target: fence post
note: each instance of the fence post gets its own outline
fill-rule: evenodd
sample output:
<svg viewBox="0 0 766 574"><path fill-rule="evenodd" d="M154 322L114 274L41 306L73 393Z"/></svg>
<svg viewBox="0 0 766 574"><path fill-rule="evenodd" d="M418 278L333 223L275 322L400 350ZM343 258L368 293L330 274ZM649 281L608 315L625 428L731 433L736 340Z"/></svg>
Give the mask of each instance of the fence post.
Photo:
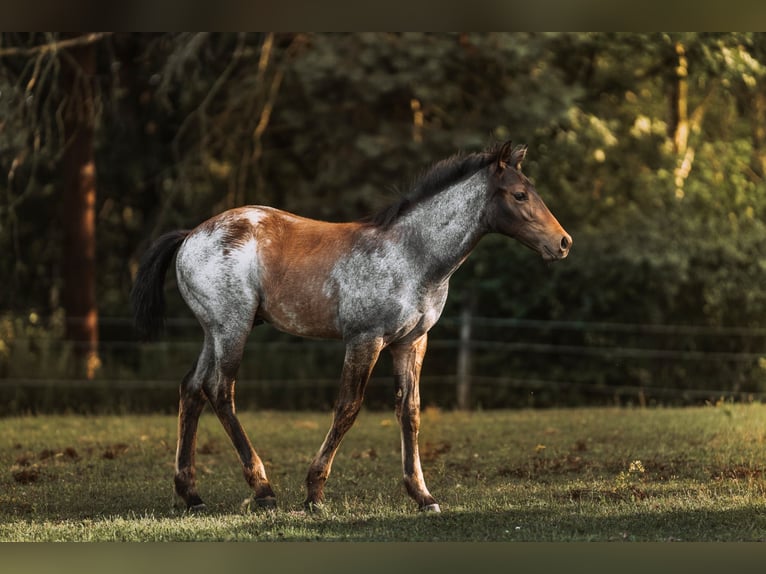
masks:
<svg viewBox="0 0 766 574"><path fill-rule="evenodd" d="M473 293L465 295L460 316L460 324L459 343L457 363L457 407L461 410L468 410L470 406L471 366L471 342L472 320L473 305L474 299Z"/></svg>

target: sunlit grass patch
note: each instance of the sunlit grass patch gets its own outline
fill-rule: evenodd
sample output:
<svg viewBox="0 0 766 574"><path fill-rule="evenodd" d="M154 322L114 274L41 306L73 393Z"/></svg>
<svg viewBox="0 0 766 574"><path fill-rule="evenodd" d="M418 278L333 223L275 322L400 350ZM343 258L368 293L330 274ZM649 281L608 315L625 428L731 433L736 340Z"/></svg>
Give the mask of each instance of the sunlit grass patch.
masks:
<svg viewBox="0 0 766 574"><path fill-rule="evenodd" d="M205 515L191 515L178 505L172 485L176 424L173 416L21 417L0 420L0 540L299 540L376 541L441 540L565 541L574 540L766 540L766 407L759 405L727 405L693 409L598 409L499 411L464 413L425 411L420 440L425 478L444 511L439 515L419 513L402 486L398 427L392 413L364 412L340 448L326 491L327 501L322 513L306 514L302 507L306 469L330 422L330 413L243 412L241 418L265 463L279 500L276 513L254 511L246 502L250 495L235 453L216 418L206 413L201 420L197 461L199 487L209 509Z"/></svg>

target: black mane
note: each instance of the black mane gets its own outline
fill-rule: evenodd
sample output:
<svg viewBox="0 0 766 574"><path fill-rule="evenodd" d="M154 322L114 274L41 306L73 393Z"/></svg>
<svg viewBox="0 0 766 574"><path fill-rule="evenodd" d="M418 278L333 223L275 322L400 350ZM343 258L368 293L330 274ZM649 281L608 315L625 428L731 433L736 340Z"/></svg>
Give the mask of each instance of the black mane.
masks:
<svg viewBox="0 0 766 574"><path fill-rule="evenodd" d="M502 150L502 146L497 144L484 151L466 155L461 152L436 163L416 180L409 190L396 202L369 218L368 223L378 227L387 228L398 218L422 201L434 196L443 190L497 161Z"/></svg>

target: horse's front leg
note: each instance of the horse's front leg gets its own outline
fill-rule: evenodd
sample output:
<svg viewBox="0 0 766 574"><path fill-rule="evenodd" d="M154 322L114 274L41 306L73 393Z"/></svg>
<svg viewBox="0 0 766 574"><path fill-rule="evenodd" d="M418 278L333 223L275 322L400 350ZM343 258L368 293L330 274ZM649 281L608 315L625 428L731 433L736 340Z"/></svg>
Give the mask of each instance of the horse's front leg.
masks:
<svg viewBox="0 0 766 574"><path fill-rule="evenodd" d="M421 368L427 345L427 334L411 343L390 346L393 358L396 389L395 401L396 415L401 428L402 459L404 484L410 497L416 501L422 511L440 512L439 505L426 487L419 456L418 439L420 420L420 406L419 383Z"/></svg>
<svg viewBox="0 0 766 574"><path fill-rule="evenodd" d="M339 394L335 407L332 425L323 443L310 465L306 480L307 496L304 505L307 510L313 510L320 506L324 499L323 488L330 474L332 463L341 441L353 424L360 410L363 400L365 388L383 345L380 339L374 338L347 344Z"/></svg>

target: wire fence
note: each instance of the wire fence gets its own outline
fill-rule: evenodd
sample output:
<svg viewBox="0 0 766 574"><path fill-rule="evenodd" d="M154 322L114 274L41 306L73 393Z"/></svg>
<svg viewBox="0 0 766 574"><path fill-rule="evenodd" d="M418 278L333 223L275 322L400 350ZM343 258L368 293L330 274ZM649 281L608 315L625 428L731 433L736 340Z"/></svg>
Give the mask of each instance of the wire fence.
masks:
<svg viewBox="0 0 766 574"><path fill-rule="evenodd" d="M571 321L548 321L461 316L443 318L431 333L422 378L423 403L446 407L505 407L571 405L594 403L690 404L727 399L745 401L766 401L766 328L718 327ZM99 353L102 364L95 380L86 380L72 368L78 345L47 329L18 329L0 340L0 392L14 409L36 410L32 403L67 404L94 399L117 400L128 407L136 401L135 395L163 394L162 404L173 409L179 381L194 363L201 344L202 332L194 318L169 318L163 340L139 343L128 318L103 316L99 321L100 334ZM341 342L293 338L267 326L256 328L250 336L238 378L238 402L269 408L327 408L334 401L344 350ZM379 361L367 390L367 406L391 406L393 393L390 361ZM461 388L468 401L460 405Z"/></svg>

